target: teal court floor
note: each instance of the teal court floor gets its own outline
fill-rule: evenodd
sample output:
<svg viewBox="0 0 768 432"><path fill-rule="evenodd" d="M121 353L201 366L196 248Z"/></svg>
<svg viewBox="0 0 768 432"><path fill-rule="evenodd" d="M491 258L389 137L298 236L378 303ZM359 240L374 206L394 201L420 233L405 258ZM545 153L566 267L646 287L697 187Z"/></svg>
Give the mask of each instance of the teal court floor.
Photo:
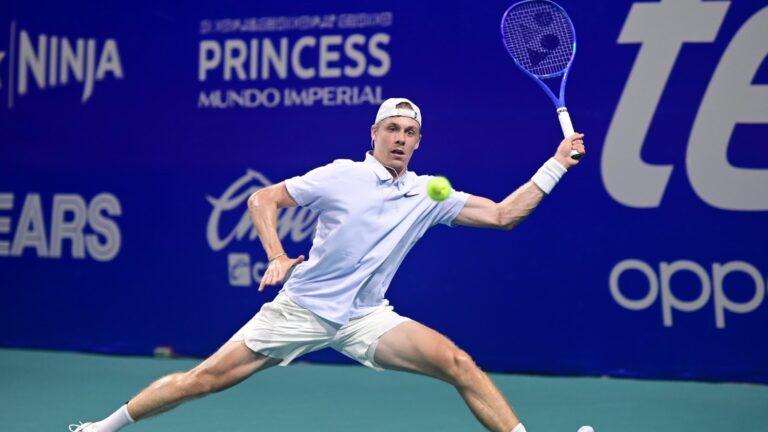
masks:
<svg viewBox="0 0 768 432"><path fill-rule="evenodd" d="M153 431L174 432L331 431L336 432L433 431L482 431L452 386L424 377L396 372L375 372L360 366L313 365L300 363L286 367L275 367L254 376L232 389L189 403L163 415L140 422L123 430L131 432ZM593 425L596 432L680 432L697 431L768 432L768 386L571 377L548 377L492 374L493 379L515 407L530 432L574 432L583 424ZM0 349L0 431L66 432L69 423L103 418L157 377L171 372L189 369L200 361L196 359L162 359L7 349Z"/></svg>

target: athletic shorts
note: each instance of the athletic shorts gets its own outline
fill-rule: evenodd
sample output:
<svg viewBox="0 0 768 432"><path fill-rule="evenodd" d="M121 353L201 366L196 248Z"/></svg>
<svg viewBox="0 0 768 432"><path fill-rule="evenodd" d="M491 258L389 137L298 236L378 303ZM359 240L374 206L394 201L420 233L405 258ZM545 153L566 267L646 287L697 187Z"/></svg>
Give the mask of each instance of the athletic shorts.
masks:
<svg viewBox="0 0 768 432"><path fill-rule="evenodd" d="M328 347L332 348L372 369L384 370L374 362L375 350L380 337L399 324L411 320L395 313L391 305L384 305L364 316L353 319L343 326L324 319L292 301L287 294L280 292L273 301L263 305L259 312L232 337L229 341L243 341L253 351L263 355L282 360L280 366L286 366L299 356Z"/></svg>

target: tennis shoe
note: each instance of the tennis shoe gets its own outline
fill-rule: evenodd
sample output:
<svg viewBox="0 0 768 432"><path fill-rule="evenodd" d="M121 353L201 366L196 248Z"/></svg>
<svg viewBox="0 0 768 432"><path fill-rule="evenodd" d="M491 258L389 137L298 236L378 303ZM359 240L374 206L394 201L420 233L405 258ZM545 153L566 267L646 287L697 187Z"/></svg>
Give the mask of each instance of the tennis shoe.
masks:
<svg viewBox="0 0 768 432"><path fill-rule="evenodd" d="M79 424L70 424L68 428L70 432L100 432L95 423L88 422L86 423L79 422Z"/></svg>

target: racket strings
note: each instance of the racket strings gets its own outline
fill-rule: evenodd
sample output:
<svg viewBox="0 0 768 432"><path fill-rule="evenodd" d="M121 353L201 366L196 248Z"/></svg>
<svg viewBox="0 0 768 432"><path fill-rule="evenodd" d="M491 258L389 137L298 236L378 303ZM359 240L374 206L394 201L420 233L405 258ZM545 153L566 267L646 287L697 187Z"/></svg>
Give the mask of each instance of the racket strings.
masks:
<svg viewBox="0 0 768 432"><path fill-rule="evenodd" d="M560 75L566 70L573 56L575 49L573 28L569 19L561 9L546 1L530 1L517 4L507 11L502 23L502 30L504 43L509 53L518 64L532 74L543 78Z"/></svg>

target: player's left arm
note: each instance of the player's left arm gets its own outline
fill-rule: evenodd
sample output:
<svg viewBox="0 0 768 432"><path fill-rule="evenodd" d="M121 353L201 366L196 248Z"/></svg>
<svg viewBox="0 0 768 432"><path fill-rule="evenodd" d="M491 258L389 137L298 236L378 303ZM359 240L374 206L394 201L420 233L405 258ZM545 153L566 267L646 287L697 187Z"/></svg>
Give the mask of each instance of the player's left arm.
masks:
<svg viewBox="0 0 768 432"><path fill-rule="evenodd" d="M501 202L497 203L489 199L477 196L470 196L453 223L457 225L502 229L509 230L516 226L532 213L546 195L544 191L532 181L528 181L513 192ZM583 134L574 134L561 142L553 158L567 170L580 162L569 157L572 149L585 153Z"/></svg>

